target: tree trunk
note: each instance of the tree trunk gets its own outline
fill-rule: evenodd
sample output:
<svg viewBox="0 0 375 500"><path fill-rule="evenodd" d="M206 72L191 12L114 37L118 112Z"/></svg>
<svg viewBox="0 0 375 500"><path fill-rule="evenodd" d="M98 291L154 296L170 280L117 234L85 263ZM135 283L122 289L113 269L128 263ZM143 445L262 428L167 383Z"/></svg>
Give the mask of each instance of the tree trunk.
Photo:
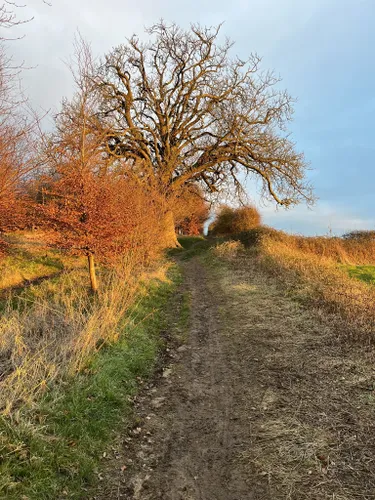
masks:
<svg viewBox="0 0 375 500"><path fill-rule="evenodd" d="M88 264L90 277L91 289L93 293L96 293L98 289L95 267L94 259L94 255L90 253L89 255L88 253Z"/></svg>
<svg viewBox="0 0 375 500"><path fill-rule="evenodd" d="M175 223L173 213L170 209L164 214L164 240L165 248L182 248L178 241L175 229Z"/></svg>

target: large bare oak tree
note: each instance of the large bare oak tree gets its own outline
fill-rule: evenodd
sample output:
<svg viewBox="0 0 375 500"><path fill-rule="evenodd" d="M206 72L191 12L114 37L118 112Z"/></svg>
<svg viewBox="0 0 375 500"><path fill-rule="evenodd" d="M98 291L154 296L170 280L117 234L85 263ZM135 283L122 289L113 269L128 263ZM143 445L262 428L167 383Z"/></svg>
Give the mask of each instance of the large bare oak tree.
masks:
<svg viewBox="0 0 375 500"><path fill-rule="evenodd" d="M161 22L147 30L151 40L144 44L135 36L107 55L96 78L101 91L101 114L111 132L107 147L112 155L133 160L136 172L157 183L167 198L171 197L186 184L199 183L211 192L218 191L232 181L237 189L241 189L245 175L253 175L261 180L264 194L281 205L288 206L303 201L312 202L313 196L305 177L306 165L303 154L297 152L287 133L287 125L291 118L293 101L288 93L279 89L279 79L271 72L263 72L260 68L260 58L253 54L245 62L230 55L232 44L229 40L219 44L220 27L209 29L194 25L187 32L174 24L170 25Z"/></svg>

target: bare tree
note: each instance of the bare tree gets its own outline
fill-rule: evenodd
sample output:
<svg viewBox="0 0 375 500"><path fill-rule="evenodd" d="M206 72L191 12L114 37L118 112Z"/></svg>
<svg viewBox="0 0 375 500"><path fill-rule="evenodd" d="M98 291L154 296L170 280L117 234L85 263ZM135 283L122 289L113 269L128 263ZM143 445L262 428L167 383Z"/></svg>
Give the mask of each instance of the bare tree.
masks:
<svg viewBox="0 0 375 500"><path fill-rule="evenodd" d="M5 36L6 31L29 22L31 18L23 18L18 15L26 5L17 3L11 0L5 0L0 6L0 233L26 224L26 209L25 184L37 167L36 153L37 143L37 132L40 118L31 109L22 91L19 76L23 69L22 65L15 65L8 52L7 41L11 40L14 33L10 31L10 36Z"/></svg>
<svg viewBox="0 0 375 500"><path fill-rule="evenodd" d="M4 0L0 5L0 29L8 29L25 24L32 20L32 18L19 17L19 12L27 6L24 2L20 3L20 4L15 1L11 0ZM51 6L51 3L46 0L41 0L45 5ZM6 39L4 33L0 33L0 40Z"/></svg>
<svg viewBox="0 0 375 500"><path fill-rule="evenodd" d="M278 90L279 79L272 73L260 71L260 57L252 54L246 62L230 56L232 44L228 39L223 45L218 42L220 27L209 29L194 25L186 32L174 24L170 25L161 22L147 30L152 40L144 44L135 36L107 55L96 78L102 95L101 108L102 119L113 132L107 144L112 155L133 160L142 174L156 181L167 198L186 184L198 182L213 193L233 182L237 190L241 190L244 177L240 174L253 175L262 181L264 195L273 199L280 205L288 206L302 201L313 202L312 191L305 178L306 165L303 154L296 152L295 146L288 137L286 126L291 118L293 101L287 92Z"/></svg>

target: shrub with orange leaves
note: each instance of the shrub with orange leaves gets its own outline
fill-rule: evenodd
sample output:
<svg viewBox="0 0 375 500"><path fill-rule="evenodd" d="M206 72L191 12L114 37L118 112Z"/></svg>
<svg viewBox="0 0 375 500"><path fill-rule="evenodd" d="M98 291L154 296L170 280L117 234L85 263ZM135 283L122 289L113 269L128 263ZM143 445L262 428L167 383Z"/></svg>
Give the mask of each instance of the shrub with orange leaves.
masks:
<svg viewBox="0 0 375 500"><path fill-rule="evenodd" d="M55 235L50 244L66 249L75 254L87 255L88 259L92 289L96 291L97 285L94 264L94 257L102 262L109 263L116 261L126 252L132 252L134 260L145 265L161 253L163 229L160 216L160 207L156 198L141 184L132 179L114 175L97 175L89 169L78 169L74 164L61 165L59 170L43 190L42 202L35 206L43 227L53 230Z"/></svg>
<svg viewBox="0 0 375 500"><path fill-rule="evenodd" d="M75 76L77 91L72 100L64 102L60 113L56 118L56 132L49 136L44 136L43 161L49 173L41 179L41 189L38 196L39 202L36 206L40 219L45 227L54 230L57 236L52 243L78 254L86 255L88 259L91 284L94 291L98 288L95 271L94 258L107 263L117 259L126 252L136 253L138 261L147 262L159 252L163 242L162 231L161 203L148 182L127 174L127 164L122 160L116 159L106 148L108 132L97 117L96 111L96 91L88 75L92 62L89 47L81 41L77 47L78 72Z"/></svg>
<svg viewBox="0 0 375 500"><path fill-rule="evenodd" d="M175 222L176 230L179 234L190 235L192 236L202 234L204 225L209 216L209 204L205 201L203 193L198 185L189 185L184 187L180 194L176 196L173 206L173 211Z"/></svg>

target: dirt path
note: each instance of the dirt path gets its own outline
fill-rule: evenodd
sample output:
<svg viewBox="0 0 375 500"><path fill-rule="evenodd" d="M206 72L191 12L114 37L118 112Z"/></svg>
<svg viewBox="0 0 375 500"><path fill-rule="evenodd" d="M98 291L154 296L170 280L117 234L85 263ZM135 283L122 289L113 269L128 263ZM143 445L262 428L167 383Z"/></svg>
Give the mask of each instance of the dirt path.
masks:
<svg viewBox="0 0 375 500"><path fill-rule="evenodd" d="M138 426L125 437L120 449L113 450L114 457L108 459L103 474L102 489L95 499L170 500L270 500L285 499L336 500L375 499L374 461L375 457L375 442L372 354L345 348L336 338L326 321L306 311L280 291L272 281L258 272L254 262L246 260L219 266L204 264L196 257L184 263L185 286L191 295L191 313L186 344L171 352L171 363L165 369L159 382L145 391L137 401Z"/></svg>

